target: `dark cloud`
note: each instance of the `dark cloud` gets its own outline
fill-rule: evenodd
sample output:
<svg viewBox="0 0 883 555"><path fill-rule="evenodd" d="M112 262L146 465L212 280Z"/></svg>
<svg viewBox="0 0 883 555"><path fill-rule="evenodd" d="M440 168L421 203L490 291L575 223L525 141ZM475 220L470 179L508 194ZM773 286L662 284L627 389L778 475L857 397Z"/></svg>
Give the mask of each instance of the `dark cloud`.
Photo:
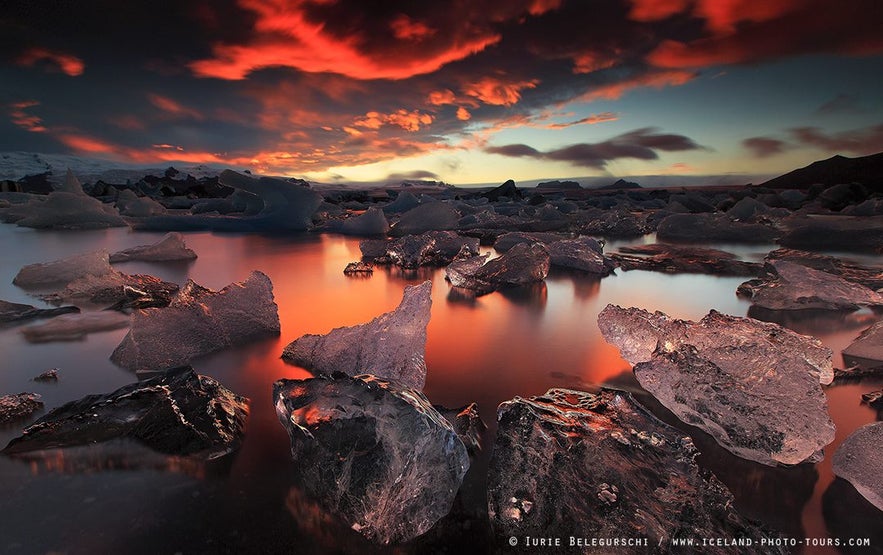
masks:
<svg viewBox="0 0 883 555"><path fill-rule="evenodd" d="M7 0L0 16L0 105L7 107L0 128L0 150L33 150L97 154L129 161L185 159L290 173L319 171L483 144L496 129L523 126L553 129L610 121L617 115L603 113L558 124L563 115L549 116L565 103L618 99L635 89L674 87L690 82L708 65L753 62L813 52L861 54L882 52L881 12L871 0L822 1L604 0L456 0L418 3L401 0L367 3L356 0L183 0L159 9L152 1L43 2ZM614 158L656 159L658 152L699 148L686 137L640 130L608 141L540 152L524 144L490 148L503 155L541 157L597 168ZM810 134L804 144L839 144L838 136Z"/></svg>
<svg viewBox="0 0 883 555"><path fill-rule="evenodd" d="M656 150L671 151L695 150L704 148L689 138L681 135L656 133L655 128L643 128L626 133L599 143L581 143L543 152L524 144L515 144L487 147L484 152L513 157L529 157L538 159L567 162L577 166L603 169L608 162L622 158L630 158L644 160L654 160L659 158Z"/></svg>
<svg viewBox="0 0 883 555"><path fill-rule="evenodd" d="M853 114L859 114L865 111L861 105L858 96L844 93L837 94L837 96L821 105L816 111L817 114L824 115Z"/></svg>
<svg viewBox="0 0 883 555"><path fill-rule="evenodd" d="M766 137L752 137L743 140L742 143L745 148L751 151L753 155L759 158L764 158L783 153L787 145L786 142L778 139Z"/></svg>
<svg viewBox="0 0 883 555"><path fill-rule="evenodd" d="M817 127L804 127L792 129L791 133L795 140L805 145L815 147L829 152L865 155L883 151L883 122L877 125L834 133L829 133Z"/></svg>
<svg viewBox="0 0 883 555"><path fill-rule="evenodd" d="M414 170L414 171L394 173L389 174L386 178L386 180L391 181L424 180L439 180L440 176L433 172L426 170Z"/></svg>

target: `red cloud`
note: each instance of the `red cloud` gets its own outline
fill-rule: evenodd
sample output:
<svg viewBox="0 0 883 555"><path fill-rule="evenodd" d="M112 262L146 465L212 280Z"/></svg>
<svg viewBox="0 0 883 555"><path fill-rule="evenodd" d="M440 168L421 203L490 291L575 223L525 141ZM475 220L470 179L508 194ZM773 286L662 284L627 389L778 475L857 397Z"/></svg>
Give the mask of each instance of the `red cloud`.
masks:
<svg viewBox="0 0 883 555"><path fill-rule="evenodd" d="M204 117L199 111L185 106L170 98L156 94L151 94L146 95L151 104L170 115L178 117L190 118L203 121Z"/></svg>
<svg viewBox="0 0 883 555"><path fill-rule="evenodd" d="M214 47L214 58L194 62L189 66L199 76L236 80L243 79L252 71L275 66L295 68L307 72L332 72L358 79L402 79L435 71L446 64L472 55L499 41L500 35L485 28L466 26L462 32L445 37L441 40L423 44L421 49L366 47L372 37L352 29L344 35L336 35L329 31L325 22L313 22L307 15L307 0L240 0L240 6L256 13L255 31L259 34L251 41L243 45L221 44ZM394 31L403 34L404 40L425 39L434 34L428 26L404 20L400 14L391 24Z"/></svg>
<svg viewBox="0 0 883 555"><path fill-rule="evenodd" d="M664 19L681 12L685 10L689 4L689 0L632 0L632 8L629 14L630 18L636 21L654 21Z"/></svg>
<svg viewBox="0 0 883 555"><path fill-rule="evenodd" d="M626 79L621 81L600 86L580 96L577 100L581 101L608 100L615 100L620 98L627 92L633 89L644 87L662 88L668 86L677 86L685 84L694 78L695 74L691 72L678 70L653 72Z"/></svg>
<svg viewBox="0 0 883 555"><path fill-rule="evenodd" d="M471 115L469 111L465 108L461 106L457 108L456 115L457 119L461 121L467 121L471 119Z"/></svg>
<svg viewBox="0 0 883 555"><path fill-rule="evenodd" d="M584 118L575 121L564 123L554 123L546 125L547 128L552 129L561 129L577 125L588 124L595 124L612 121L616 121L618 119L617 115L611 112L605 112L597 114L593 114Z"/></svg>
<svg viewBox="0 0 883 555"><path fill-rule="evenodd" d="M396 38L402 40L419 41L435 34L436 30L421 22L413 20L405 14L401 14L390 22L390 28Z"/></svg>
<svg viewBox="0 0 883 555"><path fill-rule="evenodd" d="M463 87L464 94L478 99L486 104L501 106L510 106L516 104L521 98L520 90L535 88L540 81L536 79L526 81L508 82L498 78L490 77L485 77L475 82L468 84Z"/></svg>
<svg viewBox="0 0 883 555"><path fill-rule="evenodd" d="M83 74L85 67L84 62L79 58L70 54L64 53L59 51L42 48L31 48L23 53L17 60L17 63L22 66L31 67L40 62L49 62L68 76L75 77Z"/></svg>
<svg viewBox="0 0 883 555"><path fill-rule="evenodd" d="M35 115L27 113L27 109L40 104L36 99L9 104L9 113L12 123L28 131L39 133L47 130L43 123L41 118Z"/></svg>
<svg viewBox="0 0 883 555"><path fill-rule="evenodd" d="M429 104L437 106L443 105L454 104L456 99L455 93L447 88L443 90L435 91L429 93L427 101Z"/></svg>

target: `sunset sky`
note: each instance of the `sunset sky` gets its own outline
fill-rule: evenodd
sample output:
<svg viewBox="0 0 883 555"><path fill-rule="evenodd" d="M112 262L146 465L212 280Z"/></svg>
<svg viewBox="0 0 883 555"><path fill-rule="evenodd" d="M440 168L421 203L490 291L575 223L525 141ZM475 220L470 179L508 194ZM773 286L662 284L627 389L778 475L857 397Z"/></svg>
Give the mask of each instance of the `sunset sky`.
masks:
<svg viewBox="0 0 883 555"><path fill-rule="evenodd" d="M93 0L45 2L6 0L0 14L0 105L0 150L76 154L147 166L202 163L328 182L439 179L456 184L600 175L648 175L777 174L835 154L857 156L883 151L883 10L877 0L460 0L433 2L330 0L184 0L171 4Z"/></svg>

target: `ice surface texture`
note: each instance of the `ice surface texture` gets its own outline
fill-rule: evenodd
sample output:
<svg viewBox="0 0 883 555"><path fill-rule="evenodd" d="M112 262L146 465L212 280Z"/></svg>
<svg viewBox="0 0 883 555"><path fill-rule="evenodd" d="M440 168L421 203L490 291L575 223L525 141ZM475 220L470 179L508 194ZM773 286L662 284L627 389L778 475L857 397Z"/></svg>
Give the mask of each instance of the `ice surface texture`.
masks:
<svg viewBox="0 0 883 555"><path fill-rule="evenodd" d="M143 309L134 312L129 332L110 357L114 363L137 372L153 372L186 364L196 357L279 333L280 325L277 306L274 301L271 280L264 274L255 270L245 281L232 284L217 292L202 287L190 280L177 294L168 307Z"/></svg>
<svg viewBox="0 0 883 555"><path fill-rule="evenodd" d="M290 436L292 456L299 479L307 493L318 501L322 507L367 537L381 544L407 541L424 533L449 512L469 465L467 450L451 426L431 405L422 393L370 376L349 377L338 373L334 378L325 377L302 380L279 380L274 384L273 395L278 417Z"/></svg>
<svg viewBox="0 0 883 555"><path fill-rule="evenodd" d="M760 539L764 531L734 511L732 495L721 482L695 464L696 451L690 438L655 418L626 393L607 389L594 393L552 388L544 395L525 399L519 397L501 404L498 410L499 424L488 476L488 504L491 523L497 537L578 538L647 538L647 546L602 548L597 552L634 553L669 553L672 538L713 537ZM732 548L708 547L702 552L733 553Z"/></svg>
<svg viewBox="0 0 883 555"><path fill-rule="evenodd" d="M770 465L815 462L821 459L820 450L834 439L834 427L827 410L827 400L819 384L832 382L831 352L815 339L797 334L778 325L724 315L713 310L699 322L672 319L660 312L652 313L639 309L608 305L599 315L598 324L605 339L619 348L624 358L635 366L634 373L640 384L683 421L707 432L723 447L740 457Z"/></svg>
<svg viewBox="0 0 883 555"><path fill-rule="evenodd" d="M214 459L238 449L245 431L248 415L248 399L235 394L210 377L198 375L190 367L181 367L157 377L125 386L109 394L91 395L56 408L23 431L21 436L12 440L4 450L7 455L41 450L91 444L121 438L132 438L160 453Z"/></svg>
<svg viewBox="0 0 883 555"><path fill-rule="evenodd" d="M381 315L366 324L337 328L324 335L307 334L297 339L284 348L282 358L288 362L302 366L318 374L331 375L335 372L342 372L348 375L373 374L386 379L394 380L406 386L420 390L424 387L426 373L425 354L426 330L431 314L431 282L427 281L419 285L406 287L400 304L395 310Z"/></svg>
<svg viewBox="0 0 883 555"><path fill-rule="evenodd" d="M446 276L454 286L473 290L479 295L505 288L542 282L548 274L550 265L550 255L542 244L518 243L498 258L489 260L483 263L486 259L481 257L474 257L452 262L445 270Z"/></svg>
<svg viewBox="0 0 883 555"><path fill-rule="evenodd" d="M883 422L874 422L861 427L846 438L835 453L833 459L833 472L838 476L850 482L862 496L883 512Z"/></svg>

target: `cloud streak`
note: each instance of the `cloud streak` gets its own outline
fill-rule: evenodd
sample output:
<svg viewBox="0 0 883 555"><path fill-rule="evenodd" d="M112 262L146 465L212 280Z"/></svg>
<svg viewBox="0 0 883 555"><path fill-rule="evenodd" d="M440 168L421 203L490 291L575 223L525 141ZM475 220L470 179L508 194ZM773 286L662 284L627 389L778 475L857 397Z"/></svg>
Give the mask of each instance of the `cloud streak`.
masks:
<svg viewBox="0 0 883 555"><path fill-rule="evenodd" d="M619 159L628 158L643 160L655 160L659 158L658 151L674 152L704 149L691 139L683 135L658 133L656 128L641 128L598 143L579 143L547 151L540 151L528 145L520 144L486 147L484 152L511 157L524 157L569 163L576 166L603 170L609 162Z"/></svg>

